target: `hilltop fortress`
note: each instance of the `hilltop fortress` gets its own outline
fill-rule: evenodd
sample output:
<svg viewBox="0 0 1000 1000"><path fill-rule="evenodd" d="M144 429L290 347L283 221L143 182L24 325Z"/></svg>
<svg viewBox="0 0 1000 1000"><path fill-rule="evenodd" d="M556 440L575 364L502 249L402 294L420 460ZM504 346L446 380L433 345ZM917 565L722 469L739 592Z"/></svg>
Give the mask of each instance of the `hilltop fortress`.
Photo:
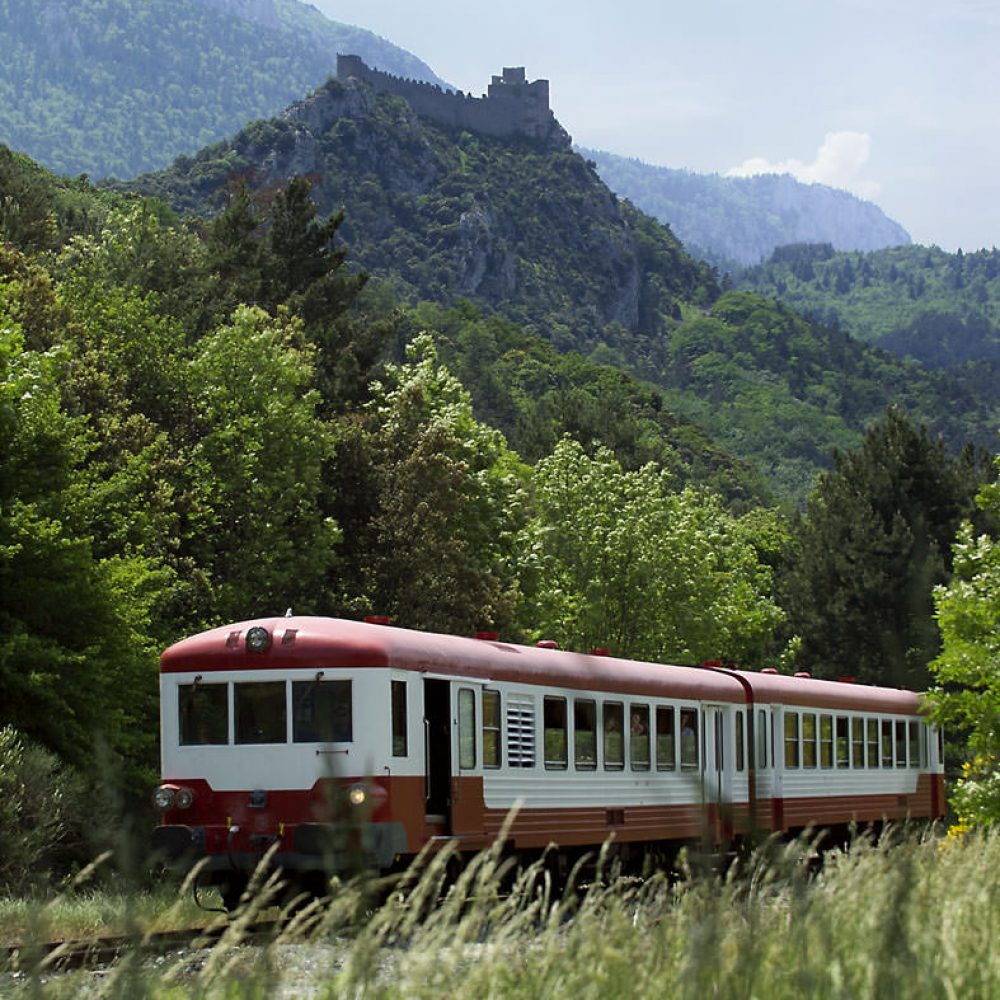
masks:
<svg viewBox="0 0 1000 1000"><path fill-rule="evenodd" d="M401 78L370 68L357 55L337 55L337 80L355 78L369 85L376 93L397 96L406 100L416 113L448 126L482 132L494 136L525 136L559 146L569 146L572 140L555 118L549 107L549 80L526 81L524 67L505 67L501 76L493 76L486 95L478 98L458 92L446 91L435 85Z"/></svg>

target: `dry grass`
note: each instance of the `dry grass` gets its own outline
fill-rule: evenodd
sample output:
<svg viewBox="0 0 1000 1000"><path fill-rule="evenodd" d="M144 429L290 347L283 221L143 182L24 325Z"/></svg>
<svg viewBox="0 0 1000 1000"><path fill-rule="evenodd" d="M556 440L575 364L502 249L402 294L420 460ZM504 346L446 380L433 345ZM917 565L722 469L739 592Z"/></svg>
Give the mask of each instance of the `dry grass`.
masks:
<svg viewBox="0 0 1000 1000"><path fill-rule="evenodd" d="M692 877L673 882L658 876L641 883L606 875L579 893L557 898L540 866L522 874L510 892L500 892L501 858L491 851L478 857L441 899L446 858L427 858L420 875L372 910L370 886L342 885L327 908L306 908L280 940L267 947L240 947L241 936L260 908L272 902L267 888L232 922L226 938L210 952L155 965L137 956L101 978L80 974L43 981L26 976L20 982L37 996L265 997L482 998L499 997L569 997L580 1000L615 997L850 998L918 997L989 998L1000 996L1000 950L994 947L1000 923L1000 835L981 834L950 841L908 838L892 847L858 841L847 851L829 854L821 872L810 872L808 841L769 848L726 877ZM0 990L16 986L8 977Z"/></svg>

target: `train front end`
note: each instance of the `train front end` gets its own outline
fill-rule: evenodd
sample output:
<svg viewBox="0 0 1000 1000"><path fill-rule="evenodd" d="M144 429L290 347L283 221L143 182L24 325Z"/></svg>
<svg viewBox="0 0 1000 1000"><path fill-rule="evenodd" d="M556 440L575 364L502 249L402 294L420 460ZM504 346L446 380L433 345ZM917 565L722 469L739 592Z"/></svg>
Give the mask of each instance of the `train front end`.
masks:
<svg viewBox="0 0 1000 1000"><path fill-rule="evenodd" d="M330 631L330 619L280 618L226 626L183 640L166 651L161 658L161 781L153 796L162 818L153 835L154 849L171 867L184 868L201 861L203 882L220 885L226 906L233 906L262 860L305 888L321 889L332 874L349 874L360 869L384 871L413 850L405 819L408 794L422 794L422 779L404 774L392 754L395 729L405 730L406 705L392 705L392 714L403 716L403 727L395 727L387 710L393 688L378 643L341 642Z"/></svg>

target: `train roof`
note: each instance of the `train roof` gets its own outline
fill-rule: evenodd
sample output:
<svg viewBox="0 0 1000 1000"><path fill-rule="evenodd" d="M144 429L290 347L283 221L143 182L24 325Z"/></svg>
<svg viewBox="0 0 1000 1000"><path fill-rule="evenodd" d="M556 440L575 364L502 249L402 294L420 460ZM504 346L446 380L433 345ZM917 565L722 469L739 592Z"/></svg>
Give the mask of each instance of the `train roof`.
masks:
<svg viewBox="0 0 1000 1000"><path fill-rule="evenodd" d="M670 665L507 643L497 640L429 633L378 624L320 617L299 616L253 620L216 628L185 639L168 648L161 656L161 673L279 669L388 667L447 677L527 683L555 688L581 689L635 696L664 697L714 702L746 703L749 688L753 701L839 710L916 714L920 698L912 692L863 685L718 668ZM263 652L250 651L245 640L247 632L254 627L266 628L272 640Z"/></svg>

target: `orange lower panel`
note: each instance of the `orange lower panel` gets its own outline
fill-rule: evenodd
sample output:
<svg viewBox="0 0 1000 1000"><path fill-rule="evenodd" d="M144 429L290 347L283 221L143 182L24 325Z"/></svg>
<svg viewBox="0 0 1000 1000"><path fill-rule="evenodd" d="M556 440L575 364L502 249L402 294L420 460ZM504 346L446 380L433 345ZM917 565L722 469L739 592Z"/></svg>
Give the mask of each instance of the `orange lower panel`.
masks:
<svg viewBox="0 0 1000 1000"><path fill-rule="evenodd" d="M518 848L543 848L552 842L566 847L602 844L612 833L617 840L625 842L699 838L705 832L707 819L699 805L627 807L620 809L570 808L523 809L514 818L508 834ZM496 837L508 816L503 810L485 809L485 831L491 839Z"/></svg>
<svg viewBox="0 0 1000 1000"><path fill-rule="evenodd" d="M915 792L907 795L888 794L774 799L759 799L753 817L747 803L737 803L723 809L695 804L613 808L578 807L522 809L514 818L508 835L519 849L540 849L553 842L568 847L598 846L612 834L620 842L700 839L705 836L719 842L738 832L782 830L892 820L938 818L945 800L941 775L920 774ZM424 782L422 776L388 780L390 795L387 817L404 823L411 852L417 853L434 833L444 840L457 839L463 850L477 850L493 843L505 823L507 812L484 806L481 777L454 780L450 831L427 828L424 818Z"/></svg>

